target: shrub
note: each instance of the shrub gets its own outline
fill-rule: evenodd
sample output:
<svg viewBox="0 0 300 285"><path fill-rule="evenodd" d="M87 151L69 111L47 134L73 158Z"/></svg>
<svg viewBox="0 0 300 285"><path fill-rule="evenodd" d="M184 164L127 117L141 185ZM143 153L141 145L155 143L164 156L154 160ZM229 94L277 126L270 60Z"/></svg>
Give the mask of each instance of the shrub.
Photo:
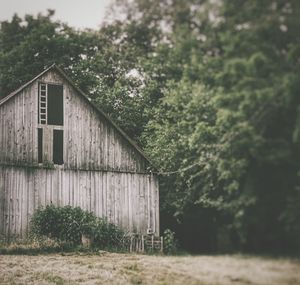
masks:
<svg viewBox="0 0 300 285"><path fill-rule="evenodd" d="M84 211L78 207L74 208L69 206L63 207L57 207L50 205L45 208L41 208L36 211L31 221L32 229L32 233L37 236L45 236L59 240L64 241L71 242L75 244L80 244L82 235L87 228L91 228L86 224L92 224L93 216L89 213Z"/></svg>
<svg viewBox="0 0 300 285"><path fill-rule="evenodd" d="M75 245L81 244L82 235L89 237L93 240L93 245L100 248L118 248L122 247L124 235L124 232L114 224L108 223L106 219L98 218L92 213L85 211L78 207L73 208L69 206L61 207L57 207L53 205L50 205L43 208L38 209L34 214L31 220L31 226L32 234L39 237L44 236L64 242L69 242Z"/></svg>
<svg viewBox="0 0 300 285"><path fill-rule="evenodd" d="M114 248L118 247L119 248L123 247L125 236L124 232L120 228L115 225L111 223L108 223L106 219L98 219L98 222L94 232L94 242L95 246L97 246L101 248Z"/></svg>
<svg viewBox="0 0 300 285"><path fill-rule="evenodd" d="M169 254L175 253L177 250L177 242L175 238L175 233L170 230L171 229L166 229L163 234L164 246L164 253Z"/></svg>

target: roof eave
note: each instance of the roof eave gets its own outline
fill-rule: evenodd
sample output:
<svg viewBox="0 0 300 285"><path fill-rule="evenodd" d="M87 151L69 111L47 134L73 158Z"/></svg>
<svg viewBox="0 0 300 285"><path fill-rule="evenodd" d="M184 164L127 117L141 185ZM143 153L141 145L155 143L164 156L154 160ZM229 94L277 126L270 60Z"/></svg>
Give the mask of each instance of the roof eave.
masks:
<svg viewBox="0 0 300 285"><path fill-rule="evenodd" d="M47 68L38 75L31 80L27 82L17 89L2 99L0 101L0 106L7 102L8 101L20 92L25 88L27 87L40 77L46 73L56 65L54 64L51 65L51 66Z"/></svg>

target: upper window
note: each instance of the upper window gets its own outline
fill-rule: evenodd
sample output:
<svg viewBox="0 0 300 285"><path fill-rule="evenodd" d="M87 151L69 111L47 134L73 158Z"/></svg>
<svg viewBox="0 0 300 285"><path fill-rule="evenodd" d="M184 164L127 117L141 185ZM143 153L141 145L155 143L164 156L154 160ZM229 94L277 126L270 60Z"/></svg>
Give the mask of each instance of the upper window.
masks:
<svg viewBox="0 0 300 285"><path fill-rule="evenodd" d="M61 85L50 84L40 83L39 86L39 108L38 112L39 118L39 123L42 124L54 125L58 125L62 126L64 122L63 117L64 117L63 98L63 86Z"/></svg>

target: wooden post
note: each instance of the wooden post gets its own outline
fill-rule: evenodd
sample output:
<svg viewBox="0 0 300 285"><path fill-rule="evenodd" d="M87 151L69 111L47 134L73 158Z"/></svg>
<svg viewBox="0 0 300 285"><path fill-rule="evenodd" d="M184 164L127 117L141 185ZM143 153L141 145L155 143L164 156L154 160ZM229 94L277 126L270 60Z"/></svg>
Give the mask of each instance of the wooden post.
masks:
<svg viewBox="0 0 300 285"><path fill-rule="evenodd" d="M163 252L163 237L161 237L161 247L160 251Z"/></svg>
<svg viewBox="0 0 300 285"><path fill-rule="evenodd" d="M152 248L152 252L154 249L154 236L152 234L151 238Z"/></svg>
<svg viewBox="0 0 300 285"><path fill-rule="evenodd" d="M130 252L132 252L132 248L133 238L131 235L130 242Z"/></svg>
<svg viewBox="0 0 300 285"><path fill-rule="evenodd" d="M139 247L138 251L141 252L141 238L139 236Z"/></svg>
<svg viewBox="0 0 300 285"><path fill-rule="evenodd" d="M142 251L144 254L144 236L142 234Z"/></svg>

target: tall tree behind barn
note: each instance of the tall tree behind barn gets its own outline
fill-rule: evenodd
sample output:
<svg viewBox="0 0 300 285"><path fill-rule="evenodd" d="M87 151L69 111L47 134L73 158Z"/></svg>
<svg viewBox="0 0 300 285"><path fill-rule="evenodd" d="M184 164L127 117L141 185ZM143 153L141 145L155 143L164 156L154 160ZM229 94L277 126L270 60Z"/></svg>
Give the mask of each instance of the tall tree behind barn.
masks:
<svg viewBox="0 0 300 285"><path fill-rule="evenodd" d="M0 101L0 233L6 237L15 236L27 236L30 218L36 208L52 203L61 206L67 205L78 206L86 210L94 212L98 216L103 217L129 231L144 234L150 231L159 236L159 198L158 179L151 171L151 166L148 160L139 148L110 118L94 105L90 101L57 66L53 65L26 84Z"/></svg>

